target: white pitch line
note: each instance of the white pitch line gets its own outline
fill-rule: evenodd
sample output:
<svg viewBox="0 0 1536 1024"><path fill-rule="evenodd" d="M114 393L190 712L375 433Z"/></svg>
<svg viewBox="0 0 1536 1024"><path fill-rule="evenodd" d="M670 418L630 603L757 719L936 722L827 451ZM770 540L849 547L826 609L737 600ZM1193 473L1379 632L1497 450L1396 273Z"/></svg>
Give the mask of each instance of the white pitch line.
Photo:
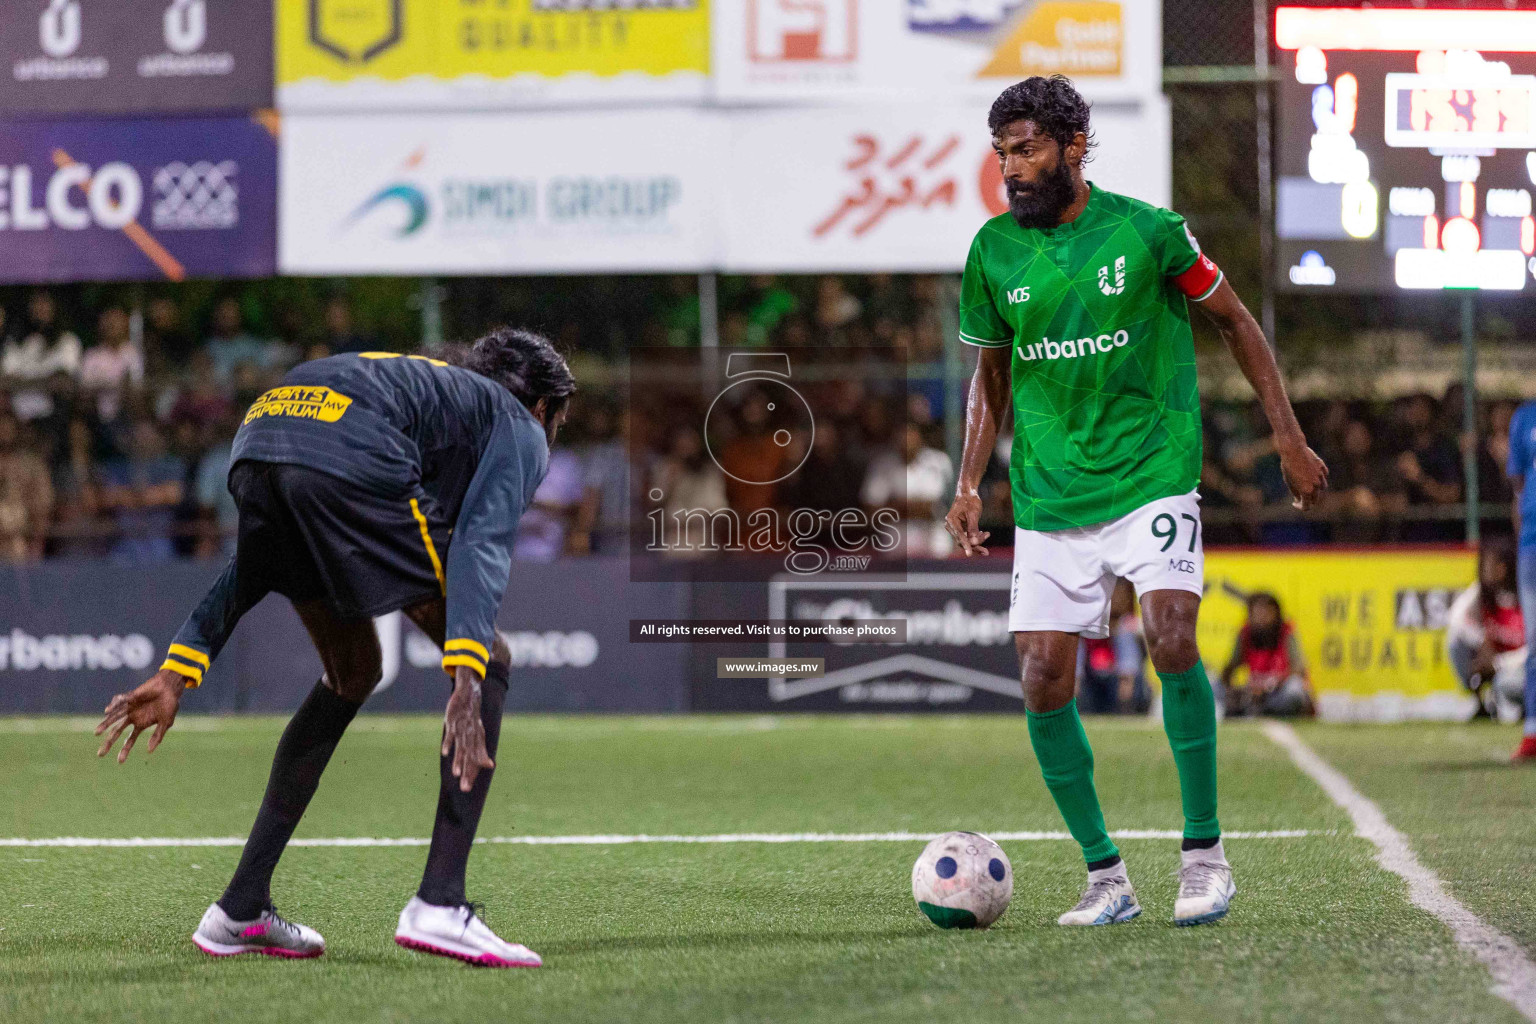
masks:
<svg viewBox="0 0 1536 1024"><path fill-rule="evenodd" d="M808 833L741 833L706 835L621 834L478 837L476 844L545 846L590 845L673 844L926 842L940 833L930 832ZM57 837L53 838L0 838L0 847L33 848L159 848L182 847L242 847L246 840L238 837L127 837L123 838ZM428 846L431 839L419 837L333 837L293 839L288 845L298 847L407 847ZM1072 837L1065 831L1011 831L987 833L998 841L1065 841ZM1274 830L1225 833L1224 838L1251 839L1289 839L1332 834L1314 830ZM1110 833L1116 839L1179 839L1183 833L1172 830L1121 830Z"/></svg>
<svg viewBox="0 0 1536 1024"><path fill-rule="evenodd" d="M1376 862L1407 882L1411 902L1435 916L1449 928L1458 944L1484 964L1495 982L1490 991L1514 1006L1528 1020L1536 1023L1536 965L1516 942L1475 915L1450 893L1438 875L1419 861L1406 836L1390 824L1380 807L1354 787L1350 780L1310 748L1290 726L1272 721L1263 727L1266 736L1288 752L1295 764L1350 816L1359 835L1371 841L1377 848Z"/></svg>

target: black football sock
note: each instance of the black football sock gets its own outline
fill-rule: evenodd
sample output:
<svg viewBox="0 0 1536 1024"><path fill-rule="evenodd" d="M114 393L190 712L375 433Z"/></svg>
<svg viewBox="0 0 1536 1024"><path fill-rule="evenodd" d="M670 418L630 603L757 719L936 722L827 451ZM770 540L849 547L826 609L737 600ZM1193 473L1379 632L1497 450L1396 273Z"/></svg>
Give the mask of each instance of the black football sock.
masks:
<svg viewBox="0 0 1536 1024"><path fill-rule="evenodd" d="M266 793L234 876L218 904L235 921L251 920L270 904L270 880L278 861L318 785L321 776L338 743L360 706L342 698L321 681L314 688L286 727L276 751Z"/></svg>
<svg viewBox="0 0 1536 1024"><path fill-rule="evenodd" d="M440 791L435 823L425 871L418 895L425 902L439 906L457 906L466 903L466 877L467 863L494 770L481 770L470 792L462 792L453 774L451 756L440 758ZM509 683L509 667L491 661L482 689L481 708L486 750L493 761L496 757L503 707Z"/></svg>

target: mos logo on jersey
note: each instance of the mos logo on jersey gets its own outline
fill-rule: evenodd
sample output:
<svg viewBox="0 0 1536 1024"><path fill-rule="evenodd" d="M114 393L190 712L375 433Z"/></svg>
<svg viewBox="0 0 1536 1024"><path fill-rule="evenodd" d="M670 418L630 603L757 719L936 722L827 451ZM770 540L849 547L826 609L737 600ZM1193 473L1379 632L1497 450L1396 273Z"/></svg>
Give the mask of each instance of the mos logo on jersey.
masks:
<svg viewBox="0 0 1536 1024"><path fill-rule="evenodd" d="M1010 305L1017 304L1029 301L1030 286L1022 286L1009 290L1006 294L1007 300Z"/></svg>
<svg viewBox="0 0 1536 1024"><path fill-rule="evenodd" d="M1114 282L1110 283L1110 266L1101 266L1098 270L1098 282L1101 292L1106 295L1116 295L1124 293L1126 274L1125 270L1126 258L1122 256L1116 259L1114 266Z"/></svg>

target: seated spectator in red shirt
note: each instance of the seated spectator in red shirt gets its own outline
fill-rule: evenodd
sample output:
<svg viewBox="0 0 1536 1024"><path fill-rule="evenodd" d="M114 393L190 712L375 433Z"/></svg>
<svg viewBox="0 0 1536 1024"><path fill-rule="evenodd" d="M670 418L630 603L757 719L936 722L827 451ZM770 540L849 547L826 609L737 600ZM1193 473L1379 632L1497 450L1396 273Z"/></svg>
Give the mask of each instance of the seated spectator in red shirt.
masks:
<svg viewBox="0 0 1536 1024"><path fill-rule="evenodd" d="M1509 705L1512 718L1523 698L1526 651L1524 624L1517 591L1515 546L1508 538L1498 537L1484 542L1479 553L1478 580L1461 593L1452 604L1448 617L1447 642L1449 659L1460 681L1479 699L1474 717L1498 717L1499 704Z"/></svg>
<svg viewBox="0 0 1536 1024"><path fill-rule="evenodd" d="M1247 620L1240 631L1231 657L1221 673L1227 715L1232 717L1256 714L1287 717L1313 714L1313 704L1305 661L1292 624L1284 618L1278 599L1272 594L1260 591L1249 596ZM1234 679L1241 670L1246 670L1247 677L1244 685L1234 686Z"/></svg>

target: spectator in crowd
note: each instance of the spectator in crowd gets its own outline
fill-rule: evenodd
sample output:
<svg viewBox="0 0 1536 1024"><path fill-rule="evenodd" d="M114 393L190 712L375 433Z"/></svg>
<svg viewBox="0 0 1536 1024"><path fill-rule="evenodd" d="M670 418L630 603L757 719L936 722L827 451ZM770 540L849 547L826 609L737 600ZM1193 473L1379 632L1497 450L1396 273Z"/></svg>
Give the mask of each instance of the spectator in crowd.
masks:
<svg viewBox="0 0 1536 1024"><path fill-rule="evenodd" d="M521 560L545 562L553 561L566 552L571 539L571 532L583 498L583 478L581 460L569 447L560 446L551 450L546 475L534 494L532 503L520 520L512 555ZM584 551L587 545L586 537L574 545Z"/></svg>
<svg viewBox="0 0 1536 1024"><path fill-rule="evenodd" d="M278 341L261 339L246 331L239 302L234 296L226 296L217 302L214 308L210 335L204 344L212 360L215 376L221 383L234 380L238 366L246 365L263 370L280 367L288 355L287 347Z"/></svg>
<svg viewBox="0 0 1536 1024"><path fill-rule="evenodd" d="M949 553L952 542L943 524L944 509L940 505L950 494L954 486L953 464L945 453L926 444L921 429L915 424L908 424L902 433L900 452L884 452L872 460L861 493L862 503L872 512L881 508L897 508L902 515L903 550L908 557L943 557Z"/></svg>
<svg viewBox="0 0 1536 1024"><path fill-rule="evenodd" d="M1350 420L1345 425L1330 468L1329 491L1325 498L1324 509L1333 521L1334 539L1362 542L1382 539L1384 522L1400 518L1407 501L1403 483L1393 467L1378 453L1369 427L1359 420Z"/></svg>
<svg viewBox="0 0 1536 1024"><path fill-rule="evenodd" d="M1517 563L1514 542L1500 536L1484 542L1478 556L1478 580L1463 591L1451 605L1447 625L1447 652L1453 668L1463 685L1478 699L1474 717L1499 717L1500 703L1517 709L1522 701L1526 654L1525 629L1517 589Z"/></svg>
<svg viewBox="0 0 1536 1024"><path fill-rule="evenodd" d="M629 484L629 451L625 440L628 414L607 401L591 401L586 404L587 414L588 441L581 451L583 482L582 506L577 525L576 536L589 538L589 549L600 554L621 553L627 549L631 494Z"/></svg>
<svg viewBox="0 0 1536 1024"><path fill-rule="evenodd" d="M167 417L170 423L191 422L200 430L208 430L228 417L234 409L231 399L216 377L212 356L205 350L199 349L191 354L184 384L177 393Z"/></svg>
<svg viewBox="0 0 1536 1024"><path fill-rule="evenodd" d="M83 416L74 416L68 420L63 431L64 441L55 457L52 476L56 505L53 534L47 552L50 557L100 557L108 551L105 540L112 527L102 517L97 465L100 443L91 422Z"/></svg>
<svg viewBox="0 0 1536 1024"><path fill-rule="evenodd" d="M131 424L126 456L107 462L102 471L102 503L112 514L119 536L111 551L114 560L141 564L167 561L175 555L174 535L178 508L183 501L187 468L184 462L167 451L166 442L158 426L152 420L142 419Z"/></svg>
<svg viewBox="0 0 1536 1024"><path fill-rule="evenodd" d="M730 506L743 518L760 509L776 506L778 482L788 468L786 464L788 451L784 434L774 428L777 417L768 396L761 387L754 387L742 400L735 426L737 434L720 448L720 465L729 475L726 485Z"/></svg>
<svg viewBox="0 0 1536 1024"><path fill-rule="evenodd" d="M233 438L240 424L240 418L231 408L214 427L212 444L197 462L194 484L194 493L200 529L196 538L195 553L200 557L228 556L234 553L238 523L238 508L228 486L228 477L231 466Z"/></svg>
<svg viewBox="0 0 1536 1024"><path fill-rule="evenodd" d="M816 327L827 341L847 343L843 331L861 316L862 307L860 300L850 292L842 278L835 275L825 275L818 280L813 315Z"/></svg>
<svg viewBox="0 0 1536 1024"><path fill-rule="evenodd" d="M747 280L749 289L745 311L747 323L747 340L749 345L762 346L767 344L783 319L799 310L799 300L772 275L754 275Z"/></svg>
<svg viewBox="0 0 1536 1024"><path fill-rule="evenodd" d="M82 352L81 342L77 335L61 326L56 301L52 293L38 288L29 295L28 314L19 337L7 337L0 349L0 375L13 390L11 408L20 420L30 421L50 416L55 412L55 395L62 390L62 384L78 376Z"/></svg>
<svg viewBox="0 0 1536 1024"><path fill-rule="evenodd" d="M358 333L355 329L353 312L350 300L346 295L338 293L332 296L326 303L324 314L326 333L323 344L330 355L378 350L379 344L374 338Z"/></svg>
<svg viewBox="0 0 1536 1024"><path fill-rule="evenodd" d="M1510 426L1517 404L1506 400L1492 403L1488 410L1486 431L1479 441L1477 453L1480 491L1480 501L1491 504L1507 504L1513 501L1515 496L1507 473L1509 450Z"/></svg>
<svg viewBox="0 0 1536 1024"><path fill-rule="evenodd" d="M1437 412L1434 400L1429 395L1419 394L1408 397L1401 403L1400 416L1404 440L1395 460L1397 471L1411 502L1418 504L1452 504L1461 500L1461 461L1459 451L1452 437L1437 430Z"/></svg>
<svg viewBox="0 0 1536 1024"><path fill-rule="evenodd" d="M1247 619L1240 630L1231 656L1220 677L1224 692L1226 713L1230 717L1256 714L1286 717L1312 714L1313 704L1306 663L1292 623L1284 618L1278 599L1272 594L1260 591L1250 595L1247 601ZM1246 678L1240 686L1236 682L1239 672L1245 672Z"/></svg>
<svg viewBox="0 0 1536 1024"><path fill-rule="evenodd" d="M645 544L665 545L665 549L672 557L685 557L701 548L708 548L725 541L724 536L710 537L704 532L712 529L709 518L713 513L730 510L724 477L719 468L709 457L697 427L683 426L672 432L670 451L654 467L647 495L649 501L660 506L663 522L658 526L665 534L657 538L653 531L657 529L654 518L646 527Z"/></svg>
<svg viewBox="0 0 1536 1024"><path fill-rule="evenodd" d="M172 368L184 365L194 351L195 341L191 333L185 328L180 309L170 296L160 295L149 299L144 314L143 343L146 372L153 376L162 374Z"/></svg>
<svg viewBox="0 0 1536 1024"><path fill-rule="evenodd" d="M143 354L131 344L129 315L121 305L106 306L99 315L97 344L88 350L81 361L80 384L89 396L94 394L98 418L103 422L110 423L116 419L122 407L125 389L142 385L145 373Z"/></svg>
<svg viewBox="0 0 1536 1024"><path fill-rule="evenodd" d="M786 503L793 509L807 509L827 514L819 519L820 533L812 540L825 544L835 544L836 540L832 535L833 517L844 510L860 511L862 506L861 493L866 467L844 437L844 433L834 419L817 425L810 449L800 467L787 481ZM855 536L864 537L848 529L846 536L851 542Z"/></svg>
<svg viewBox="0 0 1536 1024"><path fill-rule="evenodd" d="M1080 645L1078 679L1078 704L1085 713L1145 713L1151 705L1150 689L1145 676L1146 650L1139 617L1136 613L1134 589L1126 579L1117 580L1111 600L1109 637L1101 639L1088 638Z"/></svg>
<svg viewBox="0 0 1536 1024"><path fill-rule="evenodd" d="M42 558L54 500L53 489L46 463L22 444L22 427L14 415L7 411L0 413L0 561L9 562L35 561Z"/></svg>

